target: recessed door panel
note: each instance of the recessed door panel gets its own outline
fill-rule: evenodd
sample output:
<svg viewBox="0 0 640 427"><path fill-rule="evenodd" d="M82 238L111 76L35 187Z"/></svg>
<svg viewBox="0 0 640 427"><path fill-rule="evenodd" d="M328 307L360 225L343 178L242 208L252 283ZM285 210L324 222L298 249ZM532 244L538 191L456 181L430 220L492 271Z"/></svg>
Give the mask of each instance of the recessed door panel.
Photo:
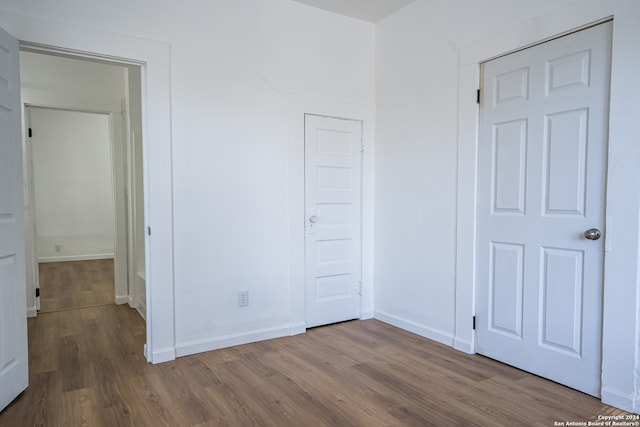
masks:
<svg viewBox="0 0 640 427"><path fill-rule="evenodd" d="M583 284L583 251L548 248L543 248L542 264L543 279L541 305L540 311L542 315L541 343L552 348L578 356L581 356L581 327Z"/></svg>
<svg viewBox="0 0 640 427"><path fill-rule="evenodd" d="M545 161L544 169L545 213L555 215L569 215L584 216L585 206L586 187L588 110L586 108L577 110L546 115L546 129L544 145Z"/></svg>
<svg viewBox="0 0 640 427"><path fill-rule="evenodd" d="M318 129L317 134L317 152L320 154L324 154L340 156L349 156L353 155L353 148L352 140L353 136L350 132L346 132L329 129Z"/></svg>
<svg viewBox="0 0 640 427"><path fill-rule="evenodd" d="M325 240L317 241L317 246L316 250L317 258L317 263L323 265L341 263L347 263L351 262L351 257L352 253L351 248L351 239L335 239L333 240Z"/></svg>
<svg viewBox="0 0 640 427"><path fill-rule="evenodd" d="M522 304L524 253L524 245L496 243L491 243L491 277L490 292L491 302L490 308L491 316L490 327L495 331L519 338L522 334Z"/></svg>
<svg viewBox="0 0 640 427"><path fill-rule="evenodd" d="M524 214L525 210L526 150L527 126L526 120L518 120L510 122L495 124L493 134L493 158L492 173L494 190L492 196L493 214Z"/></svg>
<svg viewBox="0 0 640 427"><path fill-rule="evenodd" d="M352 280L351 274L345 272L345 274L329 276L319 277L316 280L316 303L322 303L349 298L351 291L350 289Z"/></svg>
<svg viewBox="0 0 640 427"><path fill-rule="evenodd" d="M559 57L547 62L546 67L546 78L547 88L546 93L550 94L556 91L573 87L584 87L589 85L591 52L588 50L583 51Z"/></svg>
<svg viewBox="0 0 640 427"><path fill-rule="evenodd" d="M14 216L13 208L14 190L17 186L13 178L14 174L13 171L14 167L13 162L14 157L13 152L13 147L8 144L0 144L0 170L6 171L6 179L0 180L0 221L10 220ZM0 129L4 132L11 133L12 129L11 123L12 111L0 106Z"/></svg>
<svg viewBox="0 0 640 427"><path fill-rule="evenodd" d="M0 348L0 378L19 362L18 343L20 341L16 335L20 329L17 324L17 315L18 305L17 290L19 287L17 281L15 256L0 257L0 294L2 297L0 300L0 320L3 326L0 330L0 342L4 344Z"/></svg>
<svg viewBox="0 0 640 427"><path fill-rule="evenodd" d="M529 71L528 67L523 68L511 71L495 76L494 106L495 105L503 104L508 102L521 101L528 99L529 83Z"/></svg>

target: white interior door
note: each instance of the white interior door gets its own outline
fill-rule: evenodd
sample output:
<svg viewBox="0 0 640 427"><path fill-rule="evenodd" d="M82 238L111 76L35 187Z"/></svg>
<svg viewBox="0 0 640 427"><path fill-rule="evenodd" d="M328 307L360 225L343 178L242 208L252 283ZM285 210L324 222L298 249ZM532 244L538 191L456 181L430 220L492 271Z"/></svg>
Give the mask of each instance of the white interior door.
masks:
<svg viewBox="0 0 640 427"><path fill-rule="evenodd" d="M23 192L20 102L19 57L17 41L0 28L0 410L4 409L11 401L28 386L27 328L26 311L25 236L23 222Z"/></svg>
<svg viewBox="0 0 640 427"><path fill-rule="evenodd" d="M306 326L310 327L358 318L360 314L361 247L361 169L362 147L362 123L358 121L310 115L305 115L305 220L306 226L305 257L306 307Z"/></svg>
<svg viewBox="0 0 640 427"><path fill-rule="evenodd" d="M477 279L477 352L596 396L600 394L603 262L604 239L592 240L585 238L585 230L604 228L604 205L608 125L611 23L607 23L484 63L479 148Z"/></svg>

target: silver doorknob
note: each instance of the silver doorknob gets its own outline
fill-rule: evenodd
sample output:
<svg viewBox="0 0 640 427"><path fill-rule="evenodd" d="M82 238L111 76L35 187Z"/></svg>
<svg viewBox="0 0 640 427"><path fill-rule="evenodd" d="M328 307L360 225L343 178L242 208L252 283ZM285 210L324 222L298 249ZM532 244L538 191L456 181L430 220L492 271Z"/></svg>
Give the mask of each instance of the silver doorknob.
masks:
<svg viewBox="0 0 640 427"><path fill-rule="evenodd" d="M312 223L317 223L318 219L319 218L315 215L313 215L309 218L309 222Z"/></svg>
<svg viewBox="0 0 640 427"><path fill-rule="evenodd" d="M584 232L584 236L586 239L593 240L598 240L601 236L601 231L595 228L594 228L587 230Z"/></svg>

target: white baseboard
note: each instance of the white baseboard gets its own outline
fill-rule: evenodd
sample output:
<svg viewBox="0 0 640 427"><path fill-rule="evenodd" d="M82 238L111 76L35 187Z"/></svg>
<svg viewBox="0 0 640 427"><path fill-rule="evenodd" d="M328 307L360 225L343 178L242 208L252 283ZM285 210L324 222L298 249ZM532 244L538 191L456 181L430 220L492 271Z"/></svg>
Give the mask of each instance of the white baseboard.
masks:
<svg viewBox="0 0 640 427"><path fill-rule="evenodd" d="M365 320L374 318L374 312L372 311L365 311L360 314L359 320Z"/></svg>
<svg viewBox="0 0 640 427"><path fill-rule="evenodd" d="M176 351L172 348L169 348L160 350L156 351L153 351L152 355L150 360L147 354L147 359L150 363L155 364L161 363L169 361L175 360L176 356ZM145 355L148 351L145 343Z"/></svg>
<svg viewBox="0 0 640 427"><path fill-rule="evenodd" d="M75 255L46 256L38 257L38 263L62 262L69 261L84 261L91 260L110 259L114 259L114 253L108 254L97 254Z"/></svg>
<svg viewBox="0 0 640 427"><path fill-rule="evenodd" d="M138 302L135 306L135 308L144 320L146 320L146 304L143 302Z"/></svg>
<svg viewBox="0 0 640 427"><path fill-rule="evenodd" d="M640 409L640 397L635 397L618 391L603 387L601 391L601 398L602 402L608 405L630 412L638 413Z"/></svg>
<svg viewBox="0 0 640 427"><path fill-rule="evenodd" d="M454 340L453 345L454 349L464 352L468 354L474 354L476 353L475 349L475 345L472 342L455 337Z"/></svg>
<svg viewBox="0 0 640 427"><path fill-rule="evenodd" d="M374 311L374 318L381 321L408 331L448 346L453 347L454 343L453 335L440 330L434 329L416 322L386 313L378 311Z"/></svg>
<svg viewBox="0 0 640 427"><path fill-rule="evenodd" d="M198 340L177 344L175 353L177 358L178 357L199 353L239 345L281 337L290 336L291 326L287 325L255 330L243 333L227 335L215 338Z"/></svg>
<svg viewBox="0 0 640 427"><path fill-rule="evenodd" d="M306 325L303 321L299 323L293 324L290 325L290 331L289 335L293 335L302 334L306 332Z"/></svg>
<svg viewBox="0 0 640 427"><path fill-rule="evenodd" d="M27 309L27 318L32 318L37 317L37 311L36 307L31 307Z"/></svg>
<svg viewBox="0 0 640 427"><path fill-rule="evenodd" d="M120 305L126 304L130 304L131 305L132 300L130 296L128 295L120 296L116 295L118 296L115 296L115 304Z"/></svg>

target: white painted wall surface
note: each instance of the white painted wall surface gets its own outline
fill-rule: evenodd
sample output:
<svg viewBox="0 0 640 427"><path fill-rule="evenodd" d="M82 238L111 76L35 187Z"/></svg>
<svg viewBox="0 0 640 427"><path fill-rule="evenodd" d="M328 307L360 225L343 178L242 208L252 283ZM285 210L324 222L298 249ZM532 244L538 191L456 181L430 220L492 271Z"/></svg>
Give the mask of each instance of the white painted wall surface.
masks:
<svg viewBox="0 0 640 427"><path fill-rule="evenodd" d="M37 257L40 262L107 258L114 256L114 220L112 166L109 115L41 108L29 108L29 117L34 133L31 143L34 189Z"/></svg>
<svg viewBox="0 0 640 427"><path fill-rule="evenodd" d="M84 43L66 38L77 26L169 43L171 58L171 163L154 150L154 137L149 138L148 173L152 174L150 199L171 200L170 209L150 208L152 236L147 241L154 246L148 256L173 254L172 262L147 267L164 273L147 278L149 298L154 301L151 322L157 332L153 343L154 361L170 358L172 339L180 354L290 333L292 324L298 325L304 301L295 290L304 284L291 260L299 256L289 250L297 218L290 217L291 206L304 201L293 184L304 180L298 169L303 160L288 157L304 139L289 140L292 99L321 99L332 113L331 105L359 105L355 119L366 118L365 126L372 126L374 94L374 25L315 9L287 0L224 0L212 2L128 1L103 2L73 0L55 4L38 0L31 2L8 0L0 6L9 14L9 25L16 21L15 15L29 16L12 30L19 38L24 33L33 39L41 39L44 29L25 28L34 16L57 22L66 30L48 35L76 47ZM250 306L237 308L236 290L249 289ZM371 163L365 175L372 178ZM169 313L175 306L175 323ZM117 47L126 52L125 41ZM164 244L173 238L173 248ZM160 129L156 123L149 131Z"/></svg>
<svg viewBox="0 0 640 427"><path fill-rule="evenodd" d="M640 160L632 116L640 116L635 98L640 89L634 72L640 65L640 55L632 47L640 38L640 4L632 0L603 1L599 0L517 2L503 0L477 1L418 1L379 23L376 28L376 137L375 316L466 351L473 352L474 340L471 322L474 311L475 147L477 111L475 95L479 79L478 62L614 15L614 25L607 214L614 216L607 225L610 246L605 258L603 361L603 401L639 412L640 370L638 308L638 198L640 177L636 166Z"/></svg>

